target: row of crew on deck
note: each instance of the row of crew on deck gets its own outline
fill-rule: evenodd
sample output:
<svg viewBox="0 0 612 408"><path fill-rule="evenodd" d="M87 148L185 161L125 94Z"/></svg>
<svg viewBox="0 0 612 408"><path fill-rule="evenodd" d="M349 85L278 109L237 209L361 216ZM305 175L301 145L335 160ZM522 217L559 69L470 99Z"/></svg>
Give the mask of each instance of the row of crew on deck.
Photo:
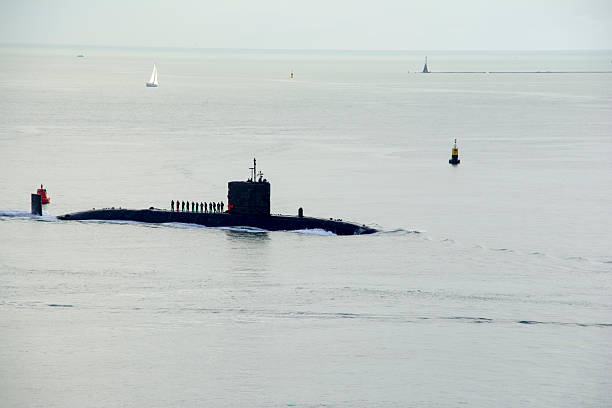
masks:
<svg viewBox="0 0 612 408"><path fill-rule="evenodd" d="M184 212L211 213L222 213L224 210L224 203L222 202L214 203L216 202L205 203L207 202L194 202L177 201L171 200L171 211Z"/></svg>

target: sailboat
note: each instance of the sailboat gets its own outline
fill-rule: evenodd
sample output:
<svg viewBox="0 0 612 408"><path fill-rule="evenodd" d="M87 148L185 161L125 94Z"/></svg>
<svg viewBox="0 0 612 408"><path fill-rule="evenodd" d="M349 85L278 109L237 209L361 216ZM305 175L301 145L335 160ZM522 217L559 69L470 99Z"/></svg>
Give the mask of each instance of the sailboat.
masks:
<svg viewBox="0 0 612 408"><path fill-rule="evenodd" d="M156 65L154 64L152 73L150 79L146 84L147 87L158 87L159 83L158 82L158 75Z"/></svg>

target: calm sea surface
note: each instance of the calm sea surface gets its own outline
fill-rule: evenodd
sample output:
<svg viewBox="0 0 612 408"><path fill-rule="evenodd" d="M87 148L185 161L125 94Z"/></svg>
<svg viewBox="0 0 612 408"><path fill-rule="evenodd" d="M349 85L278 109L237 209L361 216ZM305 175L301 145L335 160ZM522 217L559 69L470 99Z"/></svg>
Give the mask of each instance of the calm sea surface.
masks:
<svg viewBox="0 0 612 408"><path fill-rule="evenodd" d="M8 407L320 407L518 407L604 407L612 404L612 74L421 74L423 53L259 52L134 49L4 47L0 51L0 405ZM368 236L340 237L318 232L250 232L182 225L58 221L54 216L93 207L168 208L170 200L225 201L228 181L246 179L254 156L272 186L272 212L294 214L301 205L308 216L341 218L378 227L382 232ZM586 53L429 53L429 66L434 71L612 71L611 52ZM29 195L43 182L53 200L43 217L29 217ZM461 165L448 165L452 142L457 137ZM144 87L156 62L160 87Z"/></svg>

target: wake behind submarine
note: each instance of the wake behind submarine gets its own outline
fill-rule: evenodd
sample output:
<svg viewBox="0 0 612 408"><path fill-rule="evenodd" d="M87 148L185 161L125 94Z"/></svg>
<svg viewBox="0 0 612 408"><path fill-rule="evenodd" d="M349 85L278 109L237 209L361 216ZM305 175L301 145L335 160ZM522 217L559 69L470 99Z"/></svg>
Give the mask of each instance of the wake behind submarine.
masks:
<svg viewBox="0 0 612 408"><path fill-rule="evenodd" d="M228 181L228 209L224 212L203 212L202 208L190 211L188 206L187 211L179 211L178 201L176 211L151 208L147 209L96 209L66 214L57 217L62 220L109 220L132 221L150 223L188 223L201 225L209 227L253 227L270 231L286 231L312 229L322 229L338 235L352 235L371 234L378 231L374 228L334 219L326 219L303 216L302 207L298 211L298 216L282 215L271 215L270 210L270 183L262 177L262 173L256 174L256 160L253 159L252 177L245 181Z"/></svg>

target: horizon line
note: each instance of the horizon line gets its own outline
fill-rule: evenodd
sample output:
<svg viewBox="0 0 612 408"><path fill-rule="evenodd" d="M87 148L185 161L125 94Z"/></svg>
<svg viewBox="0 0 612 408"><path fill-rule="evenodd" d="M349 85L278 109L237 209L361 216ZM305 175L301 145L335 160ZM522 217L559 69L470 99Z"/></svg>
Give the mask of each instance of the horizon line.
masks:
<svg viewBox="0 0 612 408"><path fill-rule="evenodd" d="M136 45L111 45L89 44L69 44L47 43L26 43L0 42L0 46L48 47L67 48L103 48L126 49L147 49L170 50L191 50L214 51L265 51L288 52L358 52L379 53L389 52L393 53L406 52L414 53L421 52L425 53L448 52L525 52L529 53L538 52L612 52L612 48L598 48L588 49L584 48L564 49L560 48L550 49L351 49L329 48L254 48L232 47L164 46Z"/></svg>

